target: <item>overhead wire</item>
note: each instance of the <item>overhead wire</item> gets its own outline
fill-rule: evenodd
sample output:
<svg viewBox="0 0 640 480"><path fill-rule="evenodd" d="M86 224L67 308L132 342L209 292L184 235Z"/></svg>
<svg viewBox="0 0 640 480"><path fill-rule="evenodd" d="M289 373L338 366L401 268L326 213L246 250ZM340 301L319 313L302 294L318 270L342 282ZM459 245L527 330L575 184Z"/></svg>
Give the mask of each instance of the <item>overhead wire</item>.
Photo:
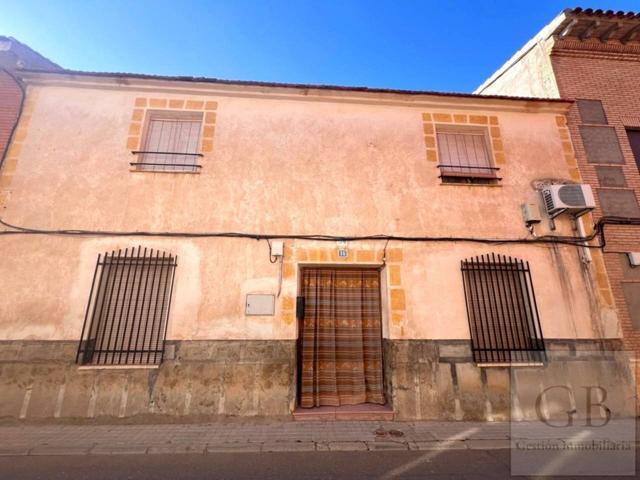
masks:
<svg viewBox="0 0 640 480"><path fill-rule="evenodd" d="M599 219L593 227L593 232L583 237L547 235L530 238L501 238L457 236L424 236L379 234L363 235L292 234L241 232L220 232L210 231L188 232L154 231L139 231L133 230L125 231L78 229L46 229L14 225L0 218L0 224L9 229L0 231L0 236L7 235L59 235L64 236L143 237L190 238L240 238L269 241L276 239L284 240L343 241L370 241L437 242L470 242L488 244L552 244L601 249L606 246L605 225L640 225L640 218L606 216ZM599 243L594 245L587 243L597 238Z"/></svg>

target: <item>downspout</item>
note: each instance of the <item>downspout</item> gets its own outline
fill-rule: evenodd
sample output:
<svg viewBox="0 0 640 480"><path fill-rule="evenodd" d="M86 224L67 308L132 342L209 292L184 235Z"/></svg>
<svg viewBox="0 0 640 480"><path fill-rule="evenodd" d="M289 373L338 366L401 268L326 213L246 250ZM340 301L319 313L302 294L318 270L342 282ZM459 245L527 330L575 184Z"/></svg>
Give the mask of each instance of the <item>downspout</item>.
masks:
<svg viewBox="0 0 640 480"><path fill-rule="evenodd" d="M21 97L18 112L14 123L11 129L8 139L1 156L0 157L0 172L1 170L13 139L15 132L17 128L23 111L26 94L26 91L21 81L11 72L5 68L1 68L2 71L7 73L14 81L19 88L21 92Z"/></svg>

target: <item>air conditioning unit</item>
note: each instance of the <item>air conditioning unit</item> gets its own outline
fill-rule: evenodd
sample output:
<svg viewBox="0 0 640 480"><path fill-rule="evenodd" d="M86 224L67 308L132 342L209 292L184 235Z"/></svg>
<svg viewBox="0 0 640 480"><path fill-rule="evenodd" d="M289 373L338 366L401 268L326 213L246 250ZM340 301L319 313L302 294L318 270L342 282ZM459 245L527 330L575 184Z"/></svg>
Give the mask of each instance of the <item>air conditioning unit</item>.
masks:
<svg viewBox="0 0 640 480"><path fill-rule="evenodd" d="M543 198L547 212L552 219L559 215L566 212L571 214L576 217L580 216L595 208L595 202L592 190L590 186L585 184L568 184L564 185L549 185L542 190Z"/></svg>

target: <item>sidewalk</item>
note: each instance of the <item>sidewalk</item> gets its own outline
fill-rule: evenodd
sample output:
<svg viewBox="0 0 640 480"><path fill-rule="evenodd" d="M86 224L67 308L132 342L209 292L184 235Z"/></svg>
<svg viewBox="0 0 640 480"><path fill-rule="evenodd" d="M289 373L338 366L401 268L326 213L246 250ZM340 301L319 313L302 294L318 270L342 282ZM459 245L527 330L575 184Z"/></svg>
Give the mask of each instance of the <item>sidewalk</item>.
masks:
<svg viewBox="0 0 640 480"><path fill-rule="evenodd" d="M266 422L234 421L208 424L116 425L29 425L0 427L0 455L71 455L94 454L138 454L236 452L311 451L420 450L427 449L508 448L509 425L505 423L389 422L372 421L296 422Z"/></svg>
<svg viewBox="0 0 640 480"><path fill-rule="evenodd" d="M403 422L379 421L287 422L238 420L234 421L204 424L118 425L34 425L0 426L0 455L8 456L27 455L88 455L155 454L240 452L331 451L427 450L456 449L509 449L509 424L476 422Z"/></svg>

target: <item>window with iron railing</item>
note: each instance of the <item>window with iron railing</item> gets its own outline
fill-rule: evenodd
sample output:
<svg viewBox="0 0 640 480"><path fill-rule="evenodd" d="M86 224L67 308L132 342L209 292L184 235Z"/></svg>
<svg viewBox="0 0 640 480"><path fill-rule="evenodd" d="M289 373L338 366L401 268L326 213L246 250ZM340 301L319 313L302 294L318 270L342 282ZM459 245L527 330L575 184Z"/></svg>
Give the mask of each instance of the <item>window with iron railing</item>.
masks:
<svg viewBox="0 0 640 480"><path fill-rule="evenodd" d="M199 151L200 139L202 124L202 112L148 111L141 150L131 152L137 156L137 160L130 163L136 170L170 172L198 172L201 167L198 160L203 156Z"/></svg>
<svg viewBox="0 0 640 480"><path fill-rule="evenodd" d="M500 178L496 175L499 169L493 165L487 130L483 127L457 126L437 126L436 130L438 146L440 177L444 183L496 183Z"/></svg>
<svg viewBox="0 0 640 480"><path fill-rule="evenodd" d="M162 361L174 279L177 257L156 250L139 247L109 252L98 257L76 359L77 363L88 365L155 365Z"/></svg>
<svg viewBox="0 0 640 480"><path fill-rule="evenodd" d="M537 363L546 361L544 340L542 335L535 296L528 262L519 259L491 253L463 260L461 266L474 361L479 364L530 363Z"/></svg>

